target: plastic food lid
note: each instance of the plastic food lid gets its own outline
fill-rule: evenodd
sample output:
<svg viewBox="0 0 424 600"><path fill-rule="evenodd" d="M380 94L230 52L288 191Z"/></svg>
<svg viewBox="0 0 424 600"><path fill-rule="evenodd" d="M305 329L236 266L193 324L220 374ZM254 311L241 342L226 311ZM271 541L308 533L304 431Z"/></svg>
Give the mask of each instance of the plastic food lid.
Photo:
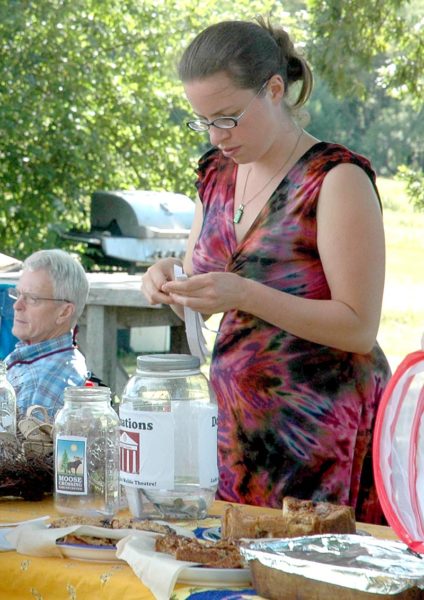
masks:
<svg viewBox="0 0 424 600"><path fill-rule="evenodd" d="M195 370L200 368L200 359L196 356L184 354L157 354L153 355L146 355L137 357L137 369L144 371L165 372L178 370Z"/></svg>
<svg viewBox="0 0 424 600"><path fill-rule="evenodd" d="M391 527L403 542L416 552L424 553L424 350L408 354L394 373L385 390L377 413L373 446L373 463L377 492L385 515Z"/></svg>

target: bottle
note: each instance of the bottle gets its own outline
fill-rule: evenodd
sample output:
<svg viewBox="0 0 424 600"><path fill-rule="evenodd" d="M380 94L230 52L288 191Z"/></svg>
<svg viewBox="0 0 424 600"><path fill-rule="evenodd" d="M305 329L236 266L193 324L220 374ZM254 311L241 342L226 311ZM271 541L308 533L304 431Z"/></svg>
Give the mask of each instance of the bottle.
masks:
<svg viewBox="0 0 424 600"><path fill-rule="evenodd" d="M137 357L137 373L129 380L124 390L119 411L121 424L120 449L120 475L132 514L137 518L158 517L166 520L181 519L200 519L207 516L207 509L214 500L218 481L217 454L217 406L215 397L207 379L200 371L200 360L192 355L158 354Z"/></svg>
<svg viewBox="0 0 424 600"><path fill-rule="evenodd" d="M2 361L0 361L0 433L2 437L9 437L12 439L16 439L16 397L15 390L6 378L6 371L7 373L6 364Z"/></svg>
<svg viewBox="0 0 424 600"><path fill-rule="evenodd" d="M106 387L82 387L66 387L64 397L64 406L56 415L54 426L55 501L56 508L60 513L69 514L112 517L119 508L119 417L111 406L111 396L110 389Z"/></svg>

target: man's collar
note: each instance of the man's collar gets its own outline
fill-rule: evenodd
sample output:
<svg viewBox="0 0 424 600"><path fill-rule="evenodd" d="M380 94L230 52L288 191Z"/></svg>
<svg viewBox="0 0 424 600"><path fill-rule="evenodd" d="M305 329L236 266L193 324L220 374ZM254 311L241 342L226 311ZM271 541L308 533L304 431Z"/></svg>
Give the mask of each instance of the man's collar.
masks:
<svg viewBox="0 0 424 600"><path fill-rule="evenodd" d="M18 341L14 349L5 359L6 364L16 361L17 359L22 360L27 360L36 357L40 354L47 353L68 346L72 346L72 332L68 332L63 335L34 344L29 344L22 341Z"/></svg>

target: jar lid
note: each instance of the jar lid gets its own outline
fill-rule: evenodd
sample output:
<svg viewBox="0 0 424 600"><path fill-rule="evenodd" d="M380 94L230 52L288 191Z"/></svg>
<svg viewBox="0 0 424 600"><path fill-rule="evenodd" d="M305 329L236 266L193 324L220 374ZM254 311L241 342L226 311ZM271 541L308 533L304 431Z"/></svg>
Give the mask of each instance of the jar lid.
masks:
<svg viewBox="0 0 424 600"><path fill-rule="evenodd" d="M200 368L200 359L196 356L184 354L157 354L153 355L145 355L137 357L137 369L144 371L162 372L180 370L194 370Z"/></svg>
<svg viewBox="0 0 424 600"><path fill-rule="evenodd" d="M64 400L77 401L81 400L84 401L99 401L110 400L111 394L110 388L103 386L90 387L86 386L70 386L65 388L64 393Z"/></svg>

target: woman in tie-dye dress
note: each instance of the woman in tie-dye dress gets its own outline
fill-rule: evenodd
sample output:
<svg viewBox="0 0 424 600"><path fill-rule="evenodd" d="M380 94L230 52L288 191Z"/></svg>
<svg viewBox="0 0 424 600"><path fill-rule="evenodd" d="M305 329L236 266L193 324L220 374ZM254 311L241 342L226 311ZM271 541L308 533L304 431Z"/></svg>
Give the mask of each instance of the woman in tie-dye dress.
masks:
<svg viewBox="0 0 424 600"><path fill-rule="evenodd" d="M188 125L196 131L208 131L213 148L199 160L196 211L183 268L191 276L185 281L172 281L175 259L166 259L151 267L143 278L143 290L152 303L169 303L179 315L185 305L206 314L223 313L213 352L210 375L219 405L218 445L220 477L218 499L280 508L284 495L349 504L355 507L358 519L379 523L381 513L373 485L371 457L372 430L378 404L390 374L387 360L376 342L384 281L384 236L375 175L367 159L338 144L320 142L298 127L286 96L293 83L300 82L295 109L305 102L311 90L311 73L304 59L296 53L286 33L262 22L225 22L205 29L189 46L180 62L180 76L196 116Z"/></svg>

